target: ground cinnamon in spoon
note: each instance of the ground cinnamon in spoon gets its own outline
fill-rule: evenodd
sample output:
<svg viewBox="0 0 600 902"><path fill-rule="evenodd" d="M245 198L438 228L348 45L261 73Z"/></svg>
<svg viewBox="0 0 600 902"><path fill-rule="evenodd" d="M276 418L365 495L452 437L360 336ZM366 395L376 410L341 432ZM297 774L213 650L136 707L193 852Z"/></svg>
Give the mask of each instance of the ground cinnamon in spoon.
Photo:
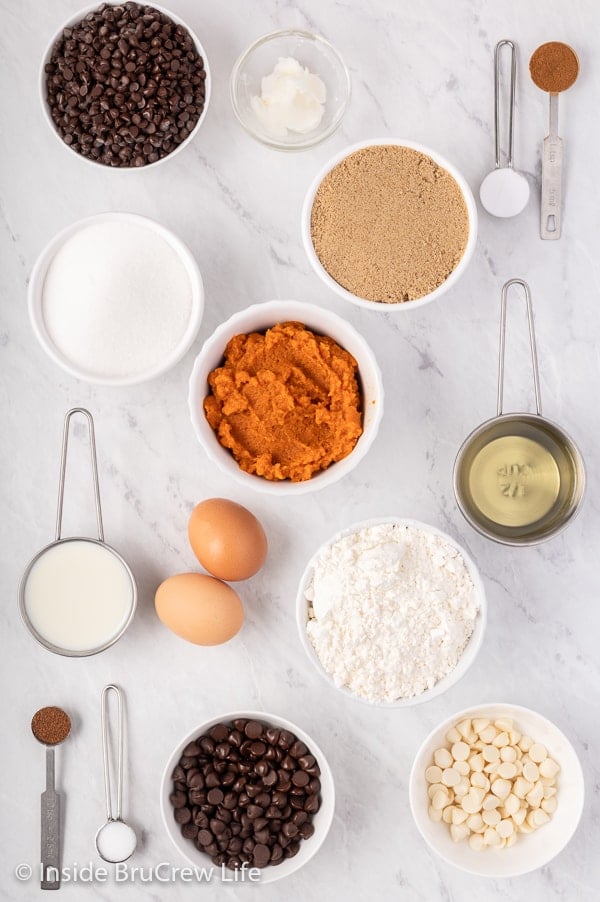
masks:
<svg viewBox="0 0 600 902"><path fill-rule="evenodd" d="M570 46L561 42L549 42L538 47L531 57L529 66L531 78L540 89L550 93L558 93L570 88L577 78L579 70L579 62L576 54Z"/></svg>
<svg viewBox="0 0 600 902"><path fill-rule="evenodd" d="M55 745L61 742L69 735L71 727L71 721L67 713L58 707L50 706L38 710L34 715L31 722L31 728L34 735L38 741L47 745Z"/></svg>

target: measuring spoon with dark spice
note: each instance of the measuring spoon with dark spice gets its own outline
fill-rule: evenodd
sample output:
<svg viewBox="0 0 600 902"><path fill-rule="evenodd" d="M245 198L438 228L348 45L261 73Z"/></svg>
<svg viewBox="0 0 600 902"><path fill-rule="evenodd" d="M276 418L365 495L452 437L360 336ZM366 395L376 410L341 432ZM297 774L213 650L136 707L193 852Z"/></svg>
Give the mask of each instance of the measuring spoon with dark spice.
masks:
<svg viewBox="0 0 600 902"><path fill-rule="evenodd" d="M561 42L552 41L544 44L537 48L531 57L529 67L532 80L542 90L550 94L549 133L543 143L540 235L542 239L557 240L561 234L561 226L563 143L558 134L558 94L570 88L577 79L579 72L579 61L576 53L570 46Z"/></svg>
<svg viewBox="0 0 600 902"><path fill-rule="evenodd" d="M41 796L41 889L60 889L60 838L61 834L60 819L60 796L55 789L55 760L54 747L64 741L69 735L71 728L71 719L65 711L58 707L50 706L38 710L32 718L31 727L33 734L38 741L46 746L46 789Z"/></svg>

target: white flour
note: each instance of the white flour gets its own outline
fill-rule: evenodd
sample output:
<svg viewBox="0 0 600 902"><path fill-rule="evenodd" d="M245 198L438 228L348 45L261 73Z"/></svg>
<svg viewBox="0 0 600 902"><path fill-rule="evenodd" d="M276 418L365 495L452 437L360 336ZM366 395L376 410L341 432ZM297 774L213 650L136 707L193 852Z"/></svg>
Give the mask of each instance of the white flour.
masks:
<svg viewBox="0 0 600 902"><path fill-rule="evenodd" d="M328 546L317 559L305 594L309 604L308 637L324 668L336 684L371 702L381 702L415 696L432 687L454 668L473 631L479 605L473 582L460 552L441 536L408 524L384 523L360 529Z"/></svg>

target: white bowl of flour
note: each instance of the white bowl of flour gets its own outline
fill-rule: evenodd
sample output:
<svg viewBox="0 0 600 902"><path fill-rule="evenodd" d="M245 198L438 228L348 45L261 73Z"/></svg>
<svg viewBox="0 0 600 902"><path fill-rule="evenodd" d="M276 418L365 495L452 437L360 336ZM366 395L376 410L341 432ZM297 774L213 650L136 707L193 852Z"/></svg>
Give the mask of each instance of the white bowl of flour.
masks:
<svg viewBox="0 0 600 902"><path fill-rule="evenodd" d="M189 249L177 236L155 221L131 213L103 213L74 223L55 236L41 253L31 274L28 296L29 313L34 333L48 356L66 372L78 379L96 384L123 386L137 384L159 376L179 362L191 346L199 330L204 306L203 284L199 269Z"/></svg>
<svg viewBox="0 0 600 902"><path fill-rule="evenodd" d="M394 707L414 706L442 694L464 675L477 656L484 634L487 611L484 587L475 564L457 542L438 529L415 520L389 517L357 523L331 537L312 557L302 577L297 597L297 623L302 645L316 668L332 686L353 698L370 704Z"/></svg>

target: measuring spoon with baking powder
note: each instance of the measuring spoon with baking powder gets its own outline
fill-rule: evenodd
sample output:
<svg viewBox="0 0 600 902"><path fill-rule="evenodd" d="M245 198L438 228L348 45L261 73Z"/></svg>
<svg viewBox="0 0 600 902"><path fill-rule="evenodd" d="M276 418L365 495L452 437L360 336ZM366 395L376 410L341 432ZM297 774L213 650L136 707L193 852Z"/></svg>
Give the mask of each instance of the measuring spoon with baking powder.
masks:
<svg viewBox="0 0 600 902"><path fill-rule="evenodd" d="M60 888L61 856L61 812L60 797L55 788L55 759L54 748L69 736L71 729L71 719L62 709L55 707L45 707L36 712L31 721L31 727L34 737L46 747L46 788L41 797L41 868L40 889L45 890L55 890Z"/></svg>
<svg viewBox="0 0 600 902"><path fill-rule="evenodd" d="M129 859L134 852L137 845L137 837L135 831L122 820L123 777L124 767L124 733L123 694L115 684L109 684L103 689L101 703L101 718L104 776L107 817L107 822L101 826L96 835L95 842L98 853L103 860L110 863L120 863ZM112 691L117 697L117 731L116 740L117 762L117 781L115 810L113 810L111 783L109 721L109 695Z"/></svg>
<svg viewBox="0 0 600 902"><path fill-rule="evenodd" d="M540 237L546 240L555 240L561 237L561 224L563 149L563 143L558 134L558 95L572 86L579 75L579 61L576 53L569 45L559 42L548 42L538 47L531 57L529 67L532 80L542 90L548 92L550 97L549 112L549 133L543 141ZM559 56L571 65L561 68L559 64Z"/></svg>
<svg viewBox="0 0 600 902"><path fill-rule="evenodd" d="M484 179L480 187L480 200L485 209L494 216L504 218L512 217L520 213L528 203L530 191L529 185L525 177L513 168L514 122L516 79L516 45L511 41L505 39L497 42L494 53L494 105L495 161L495 167ZM500 67L501 51L504 46L510 48L510 71L508 127L508 145L505 165L501 164L500 126Z"/></svg>

